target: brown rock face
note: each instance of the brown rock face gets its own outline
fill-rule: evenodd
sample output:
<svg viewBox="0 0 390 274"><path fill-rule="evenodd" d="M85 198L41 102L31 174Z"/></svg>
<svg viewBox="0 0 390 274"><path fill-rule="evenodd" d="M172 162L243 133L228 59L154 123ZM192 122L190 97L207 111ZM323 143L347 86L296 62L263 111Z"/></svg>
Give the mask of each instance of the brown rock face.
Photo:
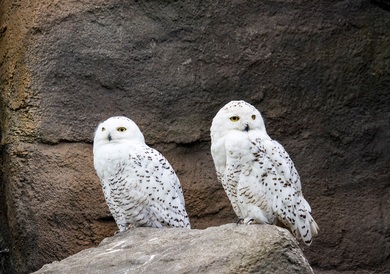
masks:
<svg viewBox="0 0 390 274"><path fill-rule="evenodd" d="M242 99L258 107L264 116L268 133L283 144L294 161L301 176L304 194L313 209L313 215L322 230L312 246L304 251L312 266L321 271L352 271L379 272L390 268L390 199L390 130L390 18L386 1L347 0L343 1L183 1L127 1L119 0L49 1L0 1L0 126L1 132L0 225L0 266L5 273L29 273L54 260L60 260L83 249L97 245L102 239L113 234L116 228L108 212L92 162L92 134L98 122L116 114L131 117L140 126L148 143L163 153L174 167L181 181L193 228L204 228L232 222L236 219L226 196L216 178L210 152L209 126L216 112L228 101Z"/></svg>
<svg viewBox="0 0 390 274"><path fill-rule="evenodd" d="M106 239L98 247L85 250L59 262L55 262L46 265L34 274L89 273L99 274L112 273L208 273L212 274L241 273L313 273L311 268L294 238L287 230L267 225L254 225L250 226L231 224L208 228L203 230L135 228Z"/></svg>

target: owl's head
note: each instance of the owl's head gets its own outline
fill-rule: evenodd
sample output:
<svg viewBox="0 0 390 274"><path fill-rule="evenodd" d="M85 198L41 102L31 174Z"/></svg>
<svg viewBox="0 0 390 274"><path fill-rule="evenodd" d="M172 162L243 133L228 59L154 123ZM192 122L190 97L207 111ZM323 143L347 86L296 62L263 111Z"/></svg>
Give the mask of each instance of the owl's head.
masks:
<svg viewBox="0 0 390 274"><path fill-rule="evenodd" d="M94 141L94 145L112 143L118 143L128 141L136 141L144 143L144 137L138 126L130 119L126 117L122 116L116 116L110 118L99 124L95 132Z"/></svg>
<svg viewBox="0 0 390 274"><path fill-rule="evenodd" d="M241 100L242 101L232 101L227 104L221 108L214 118L210 129L212 141L220 138L234 131L248 132L254 130L260 131L266 134L265 124L261 115L259 111L255 107L250 104L246 102Z"/></svg>

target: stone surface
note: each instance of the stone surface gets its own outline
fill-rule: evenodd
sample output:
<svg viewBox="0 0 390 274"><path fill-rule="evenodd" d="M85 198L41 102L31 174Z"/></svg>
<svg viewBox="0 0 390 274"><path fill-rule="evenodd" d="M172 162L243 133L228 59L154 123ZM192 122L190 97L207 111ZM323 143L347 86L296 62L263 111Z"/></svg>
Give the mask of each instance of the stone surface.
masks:
<svg viewBox="0 0 390 274"><path fill-rule="evenodd" d="M12 246L20 248L14 250L13 254L20 262L28 267L34 265L41 265L50 260L57 260L59 254L71 254L97 244L107 235L111 234L117 227L113 224L107 222L111 219L102 194L100 185L95 180L94 171L92 167L91 150L90 145L80 144L63 144L53 145L20 143L17 147L12 147L12 151L7 151L13 158L12 165L8 168L7 178L11 178L18 183L12 184L7 184L4 189L7 194L8 215Z"/></svg>
<svg viewBox="0 0 390 274"><path fill-rule="evenodd" d="M217 227L213 227L202 230L166 229L136 228L106 239L96 248L87 249L66 259L43 266L36 274L51 273L110 273L114 274L125 273L240 273L313 273L311 268L296 241L287 230L267 225L254 225L250 226L230 224Z"/></svg>
<svg viewBox="0 0 390 274"><path fill-rule="evenodd" d="M128 115L140 126L148 143L162 152L175 168L182 183L193 228L201 228L234 222L236 218L224 193L216 178L210 152L209 128L213 117L220 107L232 99L243 99L262 110L269 135L280 141L291 155L302 178L304 195L313 207L313 215L322 230L312 246L304 251L312 266L319 271L352 271L374 273L390 269L390 199L390 127L390 17L384 1L353 0L337 1L255 1L129 1L117 0L49 1L5 0L0 2L0 131L1 143L0 214L0 234L0 265L5 273L28 273L54 260L60 260L83 249L97 245L103 238L113 235L116 227L109 215L92 164L91 145L94 128L99 121L113 115Z"/></svg>

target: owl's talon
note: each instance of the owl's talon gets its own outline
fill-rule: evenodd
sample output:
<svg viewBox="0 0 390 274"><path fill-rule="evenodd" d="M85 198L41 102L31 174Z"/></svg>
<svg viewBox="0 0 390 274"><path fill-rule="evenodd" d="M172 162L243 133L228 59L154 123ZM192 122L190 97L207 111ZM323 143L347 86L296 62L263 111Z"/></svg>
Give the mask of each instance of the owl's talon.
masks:
<svg viewBox="0 0 390 274"><path fill-rule="evenodd" d="M239 218L237 222L236 221L236 225L243 224L244 223L244 219L243 218Z"/></svg>
<svg viewBox="0 0 390 274"><path fill-rule="evenodd" d="M254 219L249 219L246 223L246 225L251 225L254 221Z"/></svg>
<svg viewBox="0 0 390 274"><path fill-rule="evenodd" d="M132 229L136 227L134 224L128 224L126 228L126 230Z"/></svg>

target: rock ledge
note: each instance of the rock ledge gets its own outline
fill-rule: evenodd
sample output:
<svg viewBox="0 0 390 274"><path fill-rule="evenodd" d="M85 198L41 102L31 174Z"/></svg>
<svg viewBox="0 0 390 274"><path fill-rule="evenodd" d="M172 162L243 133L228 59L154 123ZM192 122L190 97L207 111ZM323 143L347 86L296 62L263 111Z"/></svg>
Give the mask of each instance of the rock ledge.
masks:
<svg viewBox="0 0 390 274"><path fill-rule="evenodd" d="M210 227L204 230L135 228L109 238L104 239L98 247L85 250L58 262L45 265L36 273L313 273L297 242L287 230L269 225L244 225L229 224L216 227Z"/></svg>

